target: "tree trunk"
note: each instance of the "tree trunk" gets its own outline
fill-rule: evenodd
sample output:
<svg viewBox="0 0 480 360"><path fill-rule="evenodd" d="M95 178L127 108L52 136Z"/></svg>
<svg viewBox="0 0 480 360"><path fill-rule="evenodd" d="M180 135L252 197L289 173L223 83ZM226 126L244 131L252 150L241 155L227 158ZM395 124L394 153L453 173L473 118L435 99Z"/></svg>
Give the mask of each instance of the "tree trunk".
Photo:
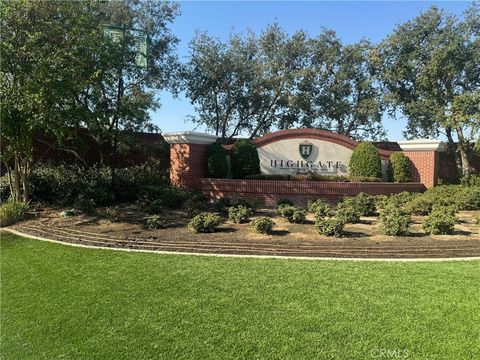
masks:
<svg viewBox="0 0 480 360"><path fill-rule="evenodd" d="M454 156L456 167L456 178L460 177L462 173L462 160L460 154L458 150L458 146L455 146L455 143L453 139L452 132L452 127L448 127L445 129L448 142L448 148L449 150Z"/></svg>
<svg viewBox="0 0 480 360"><path fill-rule="evenodd" d="M463 176L470 174L471 169L467 151L469 150L469 148L468 144L465 140L464 133L463 135L463 131L461 128L457 128L456 130L458 137L458 150L461 160L461 172Z"/></svg>
<svg viewBox="0 0 480 360"><path fill-rule="evenodd" d="M19 165L19 156L17 152L15 152L14 155L14 179L15 195L14 200L15 200L19 201L21 197L21 183Z"/></svg>

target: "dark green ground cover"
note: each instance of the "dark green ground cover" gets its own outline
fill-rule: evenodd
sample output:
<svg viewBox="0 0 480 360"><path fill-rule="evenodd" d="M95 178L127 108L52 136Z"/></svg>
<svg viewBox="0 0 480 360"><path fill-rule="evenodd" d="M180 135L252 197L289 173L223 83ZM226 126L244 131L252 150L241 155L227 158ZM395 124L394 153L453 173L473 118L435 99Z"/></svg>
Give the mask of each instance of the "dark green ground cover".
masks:
<svg viewBox="0 0 480 360"><path fill-rule="evenodd" d="M276 260L182 256L83 249L24 239L2 232L1 246L1 359L126 359L235 358L360 359L379 358L379 349L406 351L409 359L480 359L480 262L372 262Z"/></svg>

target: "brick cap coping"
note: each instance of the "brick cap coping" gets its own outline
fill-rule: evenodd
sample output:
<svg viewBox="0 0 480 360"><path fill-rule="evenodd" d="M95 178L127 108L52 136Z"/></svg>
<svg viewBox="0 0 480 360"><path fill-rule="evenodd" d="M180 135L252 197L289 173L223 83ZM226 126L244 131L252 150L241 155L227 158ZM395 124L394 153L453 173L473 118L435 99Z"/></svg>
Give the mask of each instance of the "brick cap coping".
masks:
<svg viewBox="0 0 480 360"><path fill-rule="evenodd" d="M407 151L442 151L446 149L446 144L440 140L420 139L414 139L416 140L399 141L398 143L402 150Z"/></svg>
<svg viewBox="0 0 480 360"><path fill-rule="evenodd" d="M53 243L65 246L69 246L97 250L123 251L128 252L153 253L164 255L217 257L218 258L224 257L229 258L245 258L268 259L300 260L319 261L345 261L396 262L433 262L456 261L473 261L480 260L480 257L436 258L369 258L315 257L289 256L269 255L256 255L234 254L208 253L184 252L153 250L137 249L121 248L97 246L71 243L61 241L32 235L8 228L3 228L0 232L4 231L12 234L26 238Z"/></svg>
<svg viewBox="0 0 480 360"><path fill-rule="evenodd" d="M196 144L209 145L215 142L218 138L218 136L192 131L180 131L178 132L172 132L163 134L164 139L170 144Z"/></svg>
<svg viewBox="0 0 480 360"><path fill-rule="evenodd" d="M287 139L302 138L309 138L321 140L338 144L353 150L353 149L360 143L346 136L329 131L318 129L306 128L304 129L291 129L274 132L253 140L253 144L257 147L261 147L274 142ZM380 155L382 159L388 159L392 151L382 149L378 149Z"/></svg>

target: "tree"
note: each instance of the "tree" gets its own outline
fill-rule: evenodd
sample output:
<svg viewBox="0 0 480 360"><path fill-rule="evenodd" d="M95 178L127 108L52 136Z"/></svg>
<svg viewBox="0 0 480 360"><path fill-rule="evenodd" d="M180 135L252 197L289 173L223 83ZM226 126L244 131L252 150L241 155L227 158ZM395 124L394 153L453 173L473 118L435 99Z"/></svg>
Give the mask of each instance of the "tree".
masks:
<svg viewBox="0 0 480 360"><path fill-rule="evenodd" d="M90 134L102 147L116 148L118 130L130 131L152 128L149 111L159 106L154 91L172 84L172 75L177 61L172 49L177 40L166 27L177 14L178 7L175 3L148 1L120 1L110 2L90 1L74 2L18 0L0 3L2 35L1 47L2 59L0 70L1 82L2 158L10 174L10 166L13 162L12 191L13 196L28 201L28 180L32 166L32 140L35 133L49 134L59 144L79 128L87 128ZM146 38L148 33L150 40L147 68L139 67L139 57L148 57L138 49L143 46L138 37ZM117 37L110 38L105 35L106 25L115 26Z"/></svg>
<svg viewBox="0 0 480 360"><path fill-rule="evenodd" d="M479 131L477 99L480 88L480 14L478 5L472 5L465 14L463 21L435 7L431 8L414 19L399 26L380 44L377 61L381 64L381 76L392 115L398 109L405 115L408 121L405 137L436 137L443 133L447 138L452 150L455 136L458 140L457 163L460 171L467 175L471 169L468 154Z"/></svg>
<svg viewBox="0 0 480 360"><path fill-rule="evenodd" d="M57 139L63 137L76 114L72 96L79 90L78 85L82 83L84 68L80 59L84 46L89 42L87 34L82 29L93 23L92 18L83 14L90 13L92 4L88 2L50 2L17 0L19 1L1 2L0 7L2 32L1 36L0 95L1 109L0 114L2 126L2 160L8 172L12 196L17 200L29 201L29 178L32 170L33 152L33 136L38 132L46 133Z"/></svg>
<svg viewBox="0 0 480 360"><path fill-rule="evenodd" d="M297 80L304 68L307 57L306 34L301 31L289 36L275 24L270 26L258 37L250 32L244 37L232 33L228 42L224 43L205 34L197 34L190 44L190 58L183 72L184 88L198 115L191 118L192 122L204 125L226 141L242 132L249 134L250 138L266 133L274 126L279 126L283 123L291 123L292 111L289 103L295 91Z"/></svg>
<svg viewBox="0 0 480 360"><path fill-rule="evenodd" d="M380 89L376 80L376 70L371 61L371 54L373 47L369 41L365 40L349 45L343 45L334 32L330 30L325 30L316 38L310 40L310 65L301 81L296 104L303 111L302 126L326 129L358 139L377 139L385 136L382 124L383 109Z"/></svg>

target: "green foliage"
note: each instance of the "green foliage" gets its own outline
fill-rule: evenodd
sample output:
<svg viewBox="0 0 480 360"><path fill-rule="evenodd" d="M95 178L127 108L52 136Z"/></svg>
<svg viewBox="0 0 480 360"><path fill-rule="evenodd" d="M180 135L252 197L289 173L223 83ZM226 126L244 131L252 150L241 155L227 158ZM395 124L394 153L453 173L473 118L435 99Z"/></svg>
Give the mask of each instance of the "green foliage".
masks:
<svg viewBox="0 0 480 360"><path fill-rule="evenodd" d="M305 210L297 208L297 207L284 204L282 205L281 205L277 208L277 212L280 216L286 220L291 223L301 223L305 222L306 214Z"/></svg>
<svg viewBox="0 0 480 360"><path fill-rule="evenodd" d="M427 218L422 224L423 229L426 233L431 234L452 234L454 230L454 226L457 220L454 214L451 210L438 207L433 210Z"/></svg>
<svg viewBox="0 0 480 360"><path fill-rule="evenodd" d="M458 137L459 160L469 159L469 149L478 134L479 124L480 96L478 90L478 75L479 33L480 13L473 3L470 9L470 17L457 16L434 6L406 23L397 25L393 32L378 46L377 59L380 78L386 91L385 98L389 106L396 111L401 111L408 121L405 133L413 137L437 137L441 131L451 133L453 138ZM466 173L468 161L462 164L462 169Z"/></svg>
<svg viewBox="0 0 480 360"><path fill-rule="evenodd" d="M24 218L25 214L28 209L28 204L27 204L12 198L5 202L0 205L0 226L8 226L20 221Z"/></svg>
<svg viewBox="0 0 480 360"><path fill-rule="evenodd" d="M310 200L308 202L308 210L309 212L319 216L324 217L329 215L332 213L332 209L330 205L326 202L321 199L318 199L314 201Z"/></svg>
<svg viewBox="0 0 480 360"><path fill-rule="evenodd" d="M362 192L357 195L351 200L362 216L373 216L377 213L376 209L375 198L365 193Z"/></svg>
<svg viewBox="0 0 480 360"><path fill-rule="evenodd" d="M248 222L250 216L254 214L251 208L241 205L237 205L239 206L231 207L228 211L228 218L235 223L243 223Z"/></svg>
<svg viewBox="0 0 480 360"><path fill-rule="evenodd" d="M413 215L427 215L431 212L434 205L434 202L426 196L425 195L421 195L421 196L416 197L409 201L404 205L404 210L409 213Z"/></svg>
<svg viewBox="0 0 480 360"><path fill-rule="evenodd" d="M478 214L475 218L475 220L474 220L477 225L480 225L480 214Z"/></svg>
<svg viewBox="0 0 480 360"><path fill-rule="evenodd" d="M158 215L152 215L154 216L149 216L146 220L146 224L147 228L152 229L158 229L167 228L167 224L166 220L162 217Z"/></svg>
<svg viewBox="0 0 480 360"><path fill-rule="evenodd" d="M476 187L480 187L480 174L469 174L461 177L460 182L463 185L471 187L476 186Z"/></svg>
<svg viewBox="0 0 480 360"><path fill-rule="evenodd" d="M220 212L224 210L224 208L230 206L231 202L231 199L227 197L221 197L213 202L213 206L216 211Z"/></svg>
<svg viewBox="0 0 480 360"><path fill-rule="evenodd" d="M249 199L243 198L239 198L235 203L236 206L241 205L251 208L253 210L258 208L263 205L263 201L262 200L257 198Z"/></svg>
<svg viewBox="0 0 480 360"><path fill-rule="evenodd" d="M385 208L390 202L390 197L387 195L375 195L377 196L373 196L375 204L376 209L380 210Z"/></svg>
<svg viewBox="0 0 480 360"><path fill-rule="evenodd" d="M405 206L405 204L422 195L419 193L413 193L404 191L400 193L392 195L389 197L388 202L396 206L401 207Z"/></svg>
<svg viewBox="0 0 480 360"><path fill-rule="evenodd" d="M362 215L363 209L359 205L359 203L355 201L355 198L351 197L346 197L337 205L336 212L336 217L343 220L345 224L346 223L358 223Z"/></svg>
<svg viewBox="0 0 480 360"><path fill-rule="evenodd" d="M274 223L273 220L267 217L261 217L254 219L251 224L254 231L254 232L262 234L271 234Z"/></svg>
<svg viewBox="0 0 480 360"><path fill-rule="evenodd" d="M188 227L197 233L210 233L214 232L217 228L223 221L221 217L215 214L211 213L201 213L192 218L188 225Z"/></svg>
<svg viewBox="0 0 480 360"><path fill-rule="evenodd" d="M277 201L277 207L284 205L294 206L294 204L291 200L287 199L279 199L281 200Z"/></svg>
<svg viewBox="0 0 480 360"><path fill-rule="evenodd" d="M248 140L244 139L237 139L232 148L231 159L231 165L232 171L234 178L242 179L246 176L260 173L260 165L257 148Z"/></svg>
<svg viewBox="0 0 480 360"><path fill-rule="evenodd" d="M217 141L209 145L207 152L207 173L209 177L216 178L226 178L228 173L228 165L225 150L220 142Z"/></svg>
<svg viewBox="0 0 480 360"><path fill-rule="evenodd" d="M390 155L390 174L389 172L390 181L397 182L395 183L410 182L411 180L411 170L410 161L403 152L395 152Z"/></svg>
<svg viewBox="0 0 480 360"><path fill-rule="evenodd" d="M350 160L349 165L350 175L354 177L364 177L381 178L381 162L378 150L373 143L369 142L362 142L354 149Z"/></svg>
<svg viewBox="0 0 480 360"><path fill-rule="evenodd" d="M74 209L77 210L87 213L92 213L96 206L95 200L88 196L84 194L79 194L74 203L73 204Z"/></svg>
<svg viewBox="0 0 480 360"><path fill-rule="evenodd" d="M410 222L411 224L411 216L400 208L393 205L389 205L383 209L380 213L380 217L379 232L384 235L395 236L404 235L408 233Z"/></svg>
<svg viewBox="0 0 480 360"><path fill-rule="evenodd" d="M315 221L315 226L319 234L327 236L341 237L343 235L343 231L345 224L344 220L342 218L332 217L318 217Z"/></svg>

